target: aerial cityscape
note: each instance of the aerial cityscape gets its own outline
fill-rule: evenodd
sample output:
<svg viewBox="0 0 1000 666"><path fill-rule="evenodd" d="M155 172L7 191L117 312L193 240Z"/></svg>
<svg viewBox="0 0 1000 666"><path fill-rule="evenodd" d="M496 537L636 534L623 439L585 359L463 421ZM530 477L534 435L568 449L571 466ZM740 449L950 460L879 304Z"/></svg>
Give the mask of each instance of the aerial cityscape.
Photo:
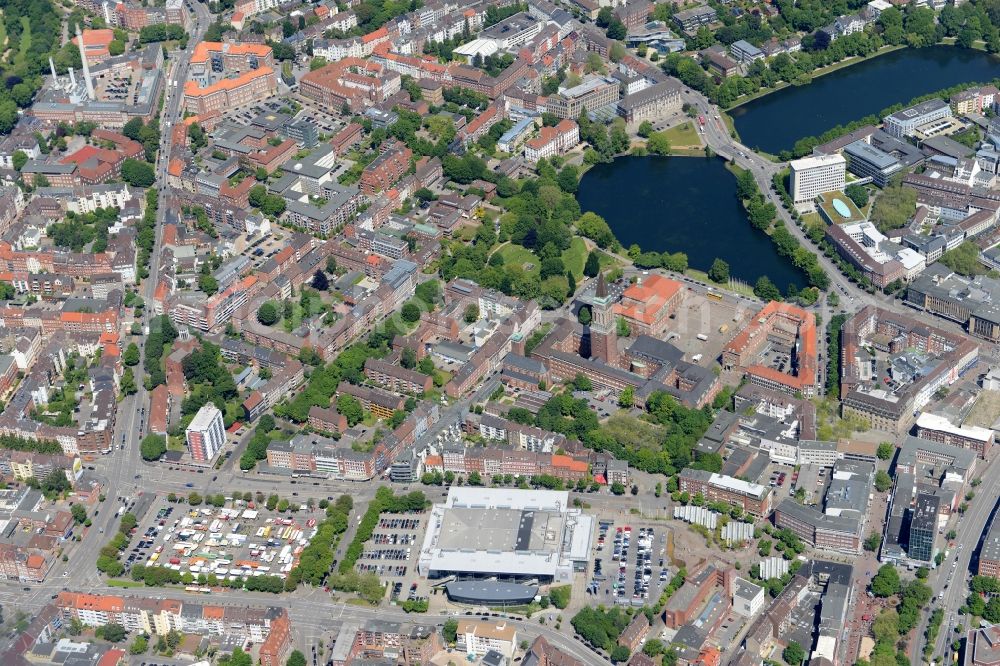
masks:
<svg viewBox="0 0 1000 666"><path fill-rule="evenodd" d="M997 0L0 0L0 666L1000 666L1000 18Z"/></svg>

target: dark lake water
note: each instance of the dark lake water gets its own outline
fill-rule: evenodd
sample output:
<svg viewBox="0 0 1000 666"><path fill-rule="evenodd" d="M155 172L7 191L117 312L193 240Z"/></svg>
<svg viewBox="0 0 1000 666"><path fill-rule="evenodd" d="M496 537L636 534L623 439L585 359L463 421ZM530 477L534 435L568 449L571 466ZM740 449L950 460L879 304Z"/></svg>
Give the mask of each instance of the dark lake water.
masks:
<svg viewBox="0 0 1000 666"><path fill-rule="evenodd" d="M733 109L729 112L744 145L774 154L792 147L799 138L821 134L829 129L880 111L896 103L903 103L915 97L965 82L988 82L1000 75L1000 58L978 51L946 46L934 46L920 49L901 49L833 72L815 79L807 86L788 87Z"/></svg>
<svg viewBox="0 0 1000 666"><path fill-rule="evenodd" d="M791 282L804 287L807 279L787 259L778 255L767 235L751 227L741 203L737 200L735 178L719 158L675 157L639 157L625 156L606 164L598 164L583 176L577 196L582 209L602 215L625 248L636 242L645 251L685 252L692 268L707 270L716 257L729 262L732 276L752 284L762 275L767 275L783 292Z"/></svg>

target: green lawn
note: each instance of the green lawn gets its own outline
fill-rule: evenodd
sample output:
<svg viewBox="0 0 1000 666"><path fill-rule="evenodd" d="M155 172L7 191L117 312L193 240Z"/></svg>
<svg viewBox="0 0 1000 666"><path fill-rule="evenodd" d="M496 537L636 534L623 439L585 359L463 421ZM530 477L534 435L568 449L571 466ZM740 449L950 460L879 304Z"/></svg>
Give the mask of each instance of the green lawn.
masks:
<svg viewBox="0 0 1000 666"><path fill-rule="evenodd" d="M540 260L535 254L523 247L512 243L508 243L496 251L503 257L505 265L514 265L519 266L537 276L540 272ZM577 281L582 280L586 260L589 253L586 243L582 237L574 237L571 241L570 247L562 253L561 257L567 270L572 272ZM602 268L615 267L617 263L614 258L600 251L600 263Z"/></svg>
<svg viewBox="0 0 1000 666"><path fill-rule="evenodd" d="M579 237L573 237L569 248L562 253L562 260L567 270L571 271L574 276L578 281L582 279L583 275L583 271L588 254L588 252L585 241Z"/></svg>
<svg viewBox="0 0 1000 666"><path fill-rule="evenodd" d="M602 271L611 268L617 268L620 264L618 260L613 256L605 252L601 251L599 253L599 264Z"/></svg>
<svg viewBox="0 0 1000 666"><path fill-rule="evenodd" d="M108 586L112 587L127 588L141 587L145 586L145 583L140 581L135 581L123 579L109 579L107 582Z"/></svg>
<svg viewBox="0 0 1000 666"><path fill-rule="evenodd" d="M19 68L23 66L32 42L31 33L31 25L28 17L21 17L22 33L19 44L19 51L15 57L15 67Z"/></svg>
<svg viewBox="0 0 1000 666"><path fill-rule="evenodd" d="M511 243L497 250L503 258L505 265L513 265L520 266L525 270L537 275L540 271L540 261L537 256L525 248L515 244Z"/></svg>
<svg viewBox="0 0 1000 666"><path fill-rule="evenodd" d="M2 11L0 11L0 54L2 54L6 51L7 47L8 36L7 35L4 17Z"/></svg>
<svg viewBox="0 0 1000 666"><path fill-rule="evenodd" d="M670 143L671 147L700 146L701 140L692 120L675 127L663 131Z"/></svg>

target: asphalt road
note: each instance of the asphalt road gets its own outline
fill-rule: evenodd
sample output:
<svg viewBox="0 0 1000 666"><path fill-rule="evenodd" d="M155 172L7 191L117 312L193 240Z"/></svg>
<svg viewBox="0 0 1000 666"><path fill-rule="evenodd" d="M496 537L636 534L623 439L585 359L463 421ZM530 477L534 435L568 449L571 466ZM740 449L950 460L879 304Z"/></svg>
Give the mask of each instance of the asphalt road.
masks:
<svg viewBox="0 0 1000 666"><path fill-rule="evenodd" d="M225 591L225 603L244 603L248 605L280 605L288 609L294 630L301 636L312 636L318 639L334 634L344 621L361 622L373 619L405 623L412 622L442 624L454 614L430 614L411 615L395 608L378 608L336 603L320 590L311 590L290 597L240 591ZM539 635L585 664L606 664L606 661L575 639L549 625L542 625L537 622L507 618L518 628L518 640L532 640ZM0 604L35 614L63 587L58 581L52 580L33 590L29 595L18 588L6 587L0 588ZM96 584L88 593L120 595L159 599L165 597L204 601L203 595L182 590L138 587L126 590ZM309 647L301 644L304 652Z"/></svg>
<svg viewBox="0 0 1000 666"><path fill-rule="evenodd" d="M971 558L986 527L990 516L1000 497L1000 466L995 456L981 473L982 484L975 490L975 497L970 503L969 509L957 522L955 528L958 534L955 548L949 552L945 561L931 577L930 583L934 596L930 609L941 608L944 612L944 618L935 643L934 656L943 656L945 648L956 636L953 629L956 625L967 623L967 618L960 618L957 611L964 604L969 592L967 580ZM911 663L916 664L920 662L925 641L923 637L930 614L928 610L917 629L917 638L911 642ZM943 598L938 597L943 591Z"/></svg>

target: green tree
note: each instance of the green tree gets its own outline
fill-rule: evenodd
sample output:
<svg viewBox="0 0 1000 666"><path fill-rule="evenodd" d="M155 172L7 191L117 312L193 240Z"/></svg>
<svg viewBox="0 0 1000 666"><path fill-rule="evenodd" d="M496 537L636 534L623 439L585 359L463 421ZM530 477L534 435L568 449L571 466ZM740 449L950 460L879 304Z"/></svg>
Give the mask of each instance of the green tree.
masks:
<svg viewBox="0 0 1000 666"><path fill-rule="evenodd" d="M765 301L776 301L781 300L781 295L780 291L767 276L761 276L757 281L753 289L754 294L759 298Z"/></svg>
<svg viewBox="0 0 1000 666"><path fill-rule="evenodd" d="M901 586L899 575L894 566L890 564L884 564L878 571L871 581L871 591L874 596L882 598L886 598L899 593Z"/></svg>
<svg viewBox="0 0 1000 666"><path fill-rule="evenodd" d="M875 475L874 484L876 489L880 492L885 492L892 486L892 480L888 473L883 470L879 470Z"/></svg>
<svg viewBox="0 0 1000 666"><path fill-rule="evenodd" d="M894 446L891 442L885 441L879 444L877 450L877 457L881 460L890 460L895 450Z"/></svg>
<svg viewBox="0 0 1000 666"><path fill-rule="evenodd" d="M580 234L594 241L600 248L606 248L614 242L614 236L607 222L601 217L589 211L583 214L575 223L577 229Z"/></svg>
<svg viewBox="0 0 1000 666"><path fill-rule="evenodd" d="M805 657L805 651L799 643L792 640L782 652L782 659L789 666L800 666Z"/></svg>
<svg viewBox="0 0 1000 666"><path fill-rule="evenodd" d="M215 277L210 274L203 274L199 276L199 289L208 296L211 296L218 292L219 286Z"/></svg>
<svg viewBox="0 0 1000 666"><path fill-rule="evenodd" d="M478 304L474 303L470 303L465 309L463 318L466 323L474 323L479 319L480 315Z"/></svg>
<svg viewBox="0 0 1000 666"><path fill-rule="evenodd" d="M626 386L622 391L619 397L618 402L619 407L629 409L633 407L635 399L634 396L634 390L632 386Z"/></svg>
<svg viewBox="0 0 1000 666"><path fill-rule="evenodd" d="M261 305L257 312L257 320L262 324L266 326L271 326L277 323L280 318L278 310L275 304L271 301L267 301Z"/></svg>
<svg viewBox="0 0 1000 666"><path fill-rule="evenodd" d="M129 648L129 653L135 655L144 654L148 648L148 638L144 635L137 635L133 640Z"/></svg>
<svg viewBox="0 0 1000 666"><path fill-rule="evenodd" d="M752 173L750 170L739 171L737 178L737 195L740 200L746 200L751 199L759 194L759 189Z"/></svg>
<svg viewBox="0 0 1000 666"><path fill-rule="evenodd" d="M135 187L146 188L151 187L155 182L155 173L152 165L147 162L137 160L133 158L128 158L122 163L121 170L122 179L127 183Z"/></svg>
<svg viewBox="0 0 1000 666"><path fill-rule="evenodd" d="M115 623L110 623L103 626L103 635L104 639L112 643L118 643L124 640L127 635L127 631L122 625Z"/></svg>
<svg viewBox="0 0 1000 666"><path fill-rule="evenodd" d="M872 532L864 541L863 545L865 550L871 552L877 552L881 544L881 534L877 532Z"/></svg>
<svg viewBox="0 0 1000 666"><path fill-rule="evenodd" d="M294 650L290 655L286 662L286 666L307 666L306 656L299 650Z"/></svg>
<svg viewBox="0 0 1000 666"><path fill-rule="evenodd" d="M596 277L600 271L600 259L597 250L591 250L587 257L584 268L584 275L588 277Z"/></svg>
<svg viewBox="0 0 1000 666"><path fill-rule="evenodd" d="M867 189L863 186L855 184L846 186L845 193L860 209L866 206L869 198Z"/></svg>
<svg viewBox="0 0 1000 666"><path fill-rule="evenodd" d="M912 218L916 209L916 190L902 186L901 182L894 182L885 188L875 200L871 214L870 219L876 226L882 232L902 227Z"/></svg>
<svg viewBox="0 0 1000 666"><path fill-rule="evenodd" d="M29 158L25 152L20 150L16 150L12 155L12 165L16 171L20 172L23 167L27 162Z"/></svg>
<svg viewBox="0 0 1000 666"><path fill-rule="evenodd" d="M442 627L442 635L447 643L452 644L457 641L457 637L458 621L454 619L447 619Z"/></svg>
<svg viewBox="0 0 1000 666"><path fill-rule="evenodd" d="M421 313L419 308L414 302L406 302L401 309L401 315L404 321L410 323L414 323L420 320Z"/></svg>
<svg viewBox="0 0 1000 666"><path fill-rule="evenodd" d="M220 657L217 662L217 666L252 666L252 660L251 655L243 651L240 647L236 647L231 654Z"/></svg>
<svg viewBox="0 0 1000 666"><path fill-rule="evenodd" d="M572 586L568 585L562 585L564 586L553 587L549 589L549 597L552 605L559 609L565 609L569 604L571 596Z"/></svg>
<svg viewBox="0 0 1000 666"><path fill-rule="evenodd" d="M134 366L138 364L140 360L140 352L138 347L134 342L129 344L122 356L123 362L128 366Z"/></svg>
<svg viewBox="0 0 1000 666"><path fill-rule="evenodd" d="M140 445L140 453L144 460L151 461L157 460L164 455L167 449L165 439L162 435L150 434L144 437Z"/></svg>
<svg viewBox="0 0 1000 666"><path fill-rule="evenodd" d="M328 291L329 287L329 282L323 271L317 270L314 274L311 283L312 287L318 291L323 292Z"/></svg>
<svg viewBox="0 0 1000 666"><path fill-rule="evenodd" d="M578 319L579 323L585 326L590 324L592 319L591 310L589 306L584 306L579 309L578 315Z"/></svg>
<svg viewBox="0 0 1000 666"><path fill-rule="evenodd" d="M341 394L337 400L337 411L347 419L348 424L352 427L364 419L364 411L362 406L356 397L348 394Z"/></svg>
<svg viewBox="0 0 1000 666"><path fill-rule="evenodd" d="M671 146L668 138L665 132L653 132L647 140L646 148L649 153L664 156L669 155L671 151Z"/></svg>
<svg viewBox="0 0 1000 666"><path fill-rule="evenodd" d="M579 184L579 175L576 167L572 165L567 165L558 174L556 181L562 191L573 195L577 192Z"/></svg>
<svg viewBox="0 0 1000 666"><path fill-rule="evenodd" d="M753 198L747 206L748 215L752 226L757 229L762 230L767 230L771 225L776 215L776 208L773 203L765 202L759 198Z"/></svg>
<svg viewBox="0 0 1000 666"><path fill-rule="evenodd" d="M730 278L730 268L727 262L717 257L713 262L707 274L710 280L719 284L728 283Z"/></svg>
<svg viewBox="0 0 1000 666"><path fill-rule="evenodd" d="M646 138L650 137L654 130L652 123L647 120L643 120L640 124L637 130L637 134L641 137Z"/></svg>
<svg viewBox="0 0 1000 666"><path fill-rule="evenodd" d="M120 383L120 392L124 395L132 395L137 393L137 386L133 369L130 367L126 367L122 375Z"/></svg>
<svg viewBox="0 0 1000 666"><path fill-rule="evenodd" d="M959 274L967 276L973 276L985 273L986 269L979 261L979 250L977 245L970 241L966 241L957 247L942 254L939 260L940 263Z"/></svg>

